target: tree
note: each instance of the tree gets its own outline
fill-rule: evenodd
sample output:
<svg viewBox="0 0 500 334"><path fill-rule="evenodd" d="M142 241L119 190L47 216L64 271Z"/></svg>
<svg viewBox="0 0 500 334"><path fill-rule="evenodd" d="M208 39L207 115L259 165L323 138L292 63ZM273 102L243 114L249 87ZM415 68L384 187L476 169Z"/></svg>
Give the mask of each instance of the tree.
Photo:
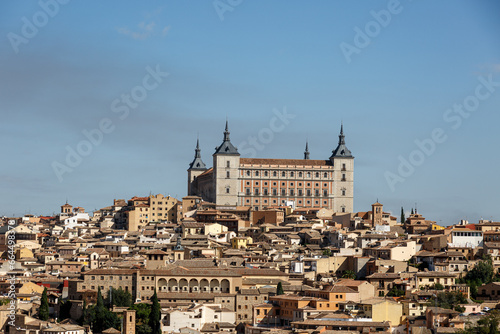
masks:
<svg viewBox="0 0 500 334"><path fill-rule="evenodd" d="M47 321L49 318L49 307L47 293L47 289L45 286L41 299L41 304L39 310L39 319L45 321Z"/></svg>
<svg viewBox="0 0 500 334"><path fill-rule="evenodd" d="M281 282L278 282L277 289L277 295L283 295L284 293L283 287Z"/></svg>
<svg viewBox="0 0 500 334"><path fill-rule="evenodd" d="M490 256L485 256L482 260L477 262L473 268L469 271L467 273L463 278L459 280L460 283L464 283L470 286L471 294L472 299L477 297L477 287L492 282L494 278L494 269L492 260Z"/></svg>
<svg viewBox="0 0 500 334"><path fill-rule="evenodd" d="M394 286L389 291L386 296L391 297L399 297L404 296L405 293L404 290L399 289Z"/></svg>
<svg viewBox="0 0 500 334"><path fill-rule="evenodd" d="M343 273L342 278L352 279L356 279L356 274L355 272L350 270L347 270Z"/></svg>
<svg viewBox="0 0 500 334"><path fill-rule="evenodd" d="M405 215L403 207L401 207L401 216L400 220L401 218L401 223L404 224L406 220L405 217Z"/></svg>
<svg viewBox="0 0 500 334"><path fill-rule="evenodd" d="M434 285L434 289L437 290L444 290L445 287L440 283L435 283Z"/></svg>
<svg viewBox="0 0 500 334"><path fill-rule="evenodd" d="M439 293L428 302L429 306L437 306L443 308L449 309L453 309L459 312L463 312L464 308L458 304L466 304L467 300L465 296L459 291L452 291L450 292L446 291Z"/></svg>
<svg viewBox="0 0 500 334"><path fill-rule="evenodd" d="M105 308L103 299L100 287L98 287L98 291L96 304L93 310L95 313L95 319L93 323L93 332L97 332L97 333L101 332L106 329L108 329L104 327L105 314L106 308Z"/></svg>
<svg viewBox="0 0 500 334"><path fill-rule="evenodd" d="M131 307L132 303L132 296L128 291L124 291L120 286L119 289L111 289L111 298L110 307L116 306L121 307Z"/></svg>
<svg viewBox="0 0 500 334"><path fill-rule="evenodd" d="M136 334L151 334L152 330L150 326L149 325L149 319L151 311L151 308L149 304L142 303L138 303L131 306L130 309L136 311Z"/></svg>
<svg viewBox="0 0 500 334"><path fill-rule="evenodd" d="M415 214L414 213L413 207L411 210L411 215Z"/></svg>
<svg viewBox="0 0 500 334"><path fill-rule="evenodd" d="M151 328L151 333L154 334L162 334L162 331L160 321L161 316L160 311L160 307L157 296L156 289L155 289L153 295L151 299L152 303L151 308L151 312L149 318L149 325Z"/></svg>
<svg viewBox="0 0 500 334"><path fill-rule="evenodd" d="M331 249L328 248L323 250L323 255L325 255L329 257L333 254L332 253Z"/></svg>

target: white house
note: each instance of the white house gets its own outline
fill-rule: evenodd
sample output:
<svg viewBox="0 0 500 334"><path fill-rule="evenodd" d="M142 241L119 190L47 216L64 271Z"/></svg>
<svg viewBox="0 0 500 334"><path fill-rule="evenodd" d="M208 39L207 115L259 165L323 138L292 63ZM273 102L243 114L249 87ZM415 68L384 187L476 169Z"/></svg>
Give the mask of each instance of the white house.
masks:
<svg viewBox="0 0 500 334"><path fill-rule="evenodd" d="M483 233L482 231L467 229L469 228L453 228L451 234L451 244L448 244L449 247L461 247L474 248L483 246Z"/></svg>

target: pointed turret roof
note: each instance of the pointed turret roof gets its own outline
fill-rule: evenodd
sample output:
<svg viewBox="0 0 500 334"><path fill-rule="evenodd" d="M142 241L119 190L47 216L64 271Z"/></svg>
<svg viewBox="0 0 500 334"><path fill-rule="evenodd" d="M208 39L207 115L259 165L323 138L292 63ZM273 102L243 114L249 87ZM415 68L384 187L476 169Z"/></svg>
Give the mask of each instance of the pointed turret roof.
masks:
<svg viewBox="0 0 500 334"><path fill-rule="evenodd" d="M204 162L202 161L200 151L201 153L201 150L199 146L199 139L197 139L197 142L195 151L195 155L194 160L190 163L189 168L189 170L197 169L198 170L206 170L206 166Z"/></svg>
<svg viewBox="0 0 500 334"><path fill-rule="evenodd" d="M305 160L309 160L310 159L309 157L310 153L308 149L308 141L306 141L306 144L304 154L304 158Z"/></svg>
<svg viewBox="0 0 500 334"><path fill-rule="evenodd" d="M216 150L214 154L219 154L236 155L240 155L236 147L231 143L230 138L230 133L228 129L228 122L226 119L226 123L223 142L220 146L216 148Z"/></svg>
<svg viewBox="0 0 500 334"><path fill-rule="evenodd" d="M354 158L351 153L351 152L346 146L345 141L345 137L343 131L343 124L341 124L341 128L339 137L339 141L338 145L336 149L331 152L333 153L330 159L339 157L346 158Z"/></svg>

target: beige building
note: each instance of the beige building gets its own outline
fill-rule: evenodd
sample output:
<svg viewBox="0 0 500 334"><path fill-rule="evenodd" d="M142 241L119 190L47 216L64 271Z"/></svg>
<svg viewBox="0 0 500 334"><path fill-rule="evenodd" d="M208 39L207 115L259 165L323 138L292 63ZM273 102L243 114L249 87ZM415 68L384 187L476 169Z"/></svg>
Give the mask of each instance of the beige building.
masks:
<svg viewBox="0 0 500 334"><path fill-rule="evenodd" d="M188 169L188 194L198 196L221 207L250 206L256 210L267 207L287 205L291 203L297 207L322 208L332 209L336 212L353 212L353 184L354 158L345 145L345 138L342 127L340 132L338 145L328 160L310 160L307 148L303 159L271 159L241 158L237 149L230 141L227 121L222 144L218 147L213 155L213 168L207 168L201 158L199 142L196 147L195 156Z"/></svg>
<svg viewBox="0 0 500 334"><path fill-rule="evenodd" d="M164 197L161 193L156 195L150 195L149 199L150 213L150 221L154 221L167 220L171 222L177 222L177 206L178 200L170 196Z"/></svg>

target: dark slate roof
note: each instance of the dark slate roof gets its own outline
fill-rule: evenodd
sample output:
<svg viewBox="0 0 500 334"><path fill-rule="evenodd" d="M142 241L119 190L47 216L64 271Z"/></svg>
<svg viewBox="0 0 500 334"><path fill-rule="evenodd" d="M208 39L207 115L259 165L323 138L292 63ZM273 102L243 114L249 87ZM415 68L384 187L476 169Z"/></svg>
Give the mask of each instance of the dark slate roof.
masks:
<svg viewBox="0 0 500 334"><path fill-rule="evenodd" d="M216 152L213 154L239 155L240 155L236 147L230 142L230 138L229 135L230 133L228 129L228 123L226 119L226 126L224 134L224 138L223 142L220 146L216 148Z"/></svg>
<svg viewBox="0 0 500 334"><path fill-rule="evenodd" d="M350 150L346 147L345 142L345 137L343 131L343 125L341 125L341 131L339 137L339 142L337 148L331 153L333 153L331 157L330 158L342 157L343 158L354 158L352 155Z"/></svg>
<svg viewBox="0 0 500 334"><path fill-rule="evenodd" d="M195 151L195 155L194 160L190 163L189 168L189 170L205 170L207 169L205 163L202 161L200 151L201 153L201 149L199 147L199 140L197 140L197 143Z"/></svg>

